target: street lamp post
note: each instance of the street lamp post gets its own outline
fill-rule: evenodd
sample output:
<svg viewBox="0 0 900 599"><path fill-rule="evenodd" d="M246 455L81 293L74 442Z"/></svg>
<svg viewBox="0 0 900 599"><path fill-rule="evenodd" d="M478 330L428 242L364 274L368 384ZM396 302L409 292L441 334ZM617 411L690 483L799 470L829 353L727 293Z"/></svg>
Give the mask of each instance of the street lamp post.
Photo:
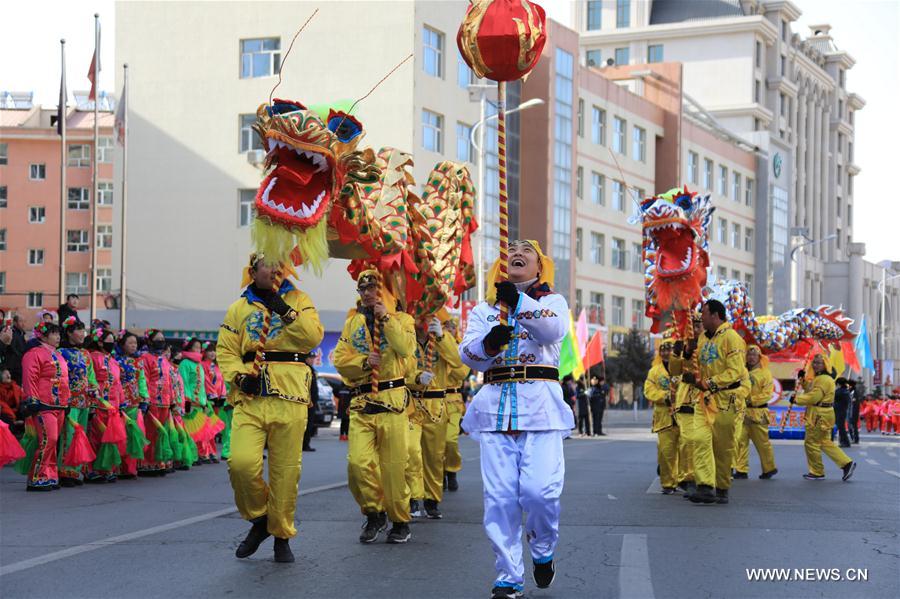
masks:
<svg viewBox="0 0 900 599"><path fill-rule="evenodd" d="M797 252L803 248L827 242L837 238L837 234L833 233L821 239L815 240L808 237L808 228L791 228L791 235L802 237L805 241L792 246L789 257L791 262L797 266L792 269L794 274L791 278L791 302L793 307L797 307L794 299L795 285L798 297L799 295L799 287L801 283L801 266L796 257Z"/></svg>
<svg viewBox="0 0 900 599"><path fill-rule="evenodd" d="M469 88L471 100L480 102L480 117L478 122L474 124L470 133L470 143L478 153L478 200L476 210L479 227L483 227L485 218L485 198L486 162L485 137L488 122L497 119L497 115L487 116L488 93L497 91L495 85L470 85ZM476 258L476 285L477 301L482 300L485 296L484 253L485 255L484 228L479 231L475 250ZM539 105L544 104L544 100L536 98L527 101L512 109L507 110L503 113L507 115Z"/></svg>

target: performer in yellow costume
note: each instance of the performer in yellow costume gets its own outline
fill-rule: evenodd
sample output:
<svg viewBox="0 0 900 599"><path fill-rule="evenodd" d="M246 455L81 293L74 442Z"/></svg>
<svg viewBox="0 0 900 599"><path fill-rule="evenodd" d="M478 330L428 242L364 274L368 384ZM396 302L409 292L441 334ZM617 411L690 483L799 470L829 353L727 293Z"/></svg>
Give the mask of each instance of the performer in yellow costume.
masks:
<svg viewBox="0 0 900 599"><path fill-rule="evenodd" d="M679 432L673 413L677 381L673 382L669 369L669 362L674 344L668 331L660 346L644 385L644 395L654 406L652 420L652 431L658 435L658 461L660 482L663 494L673 494L677 485L678 459L678 444Z"/></svg>
<svg viewBox="0 0 900 599"><path fill-rule="evenodd" d="M359 308L350 311L334 354L334 365L350 389L350 424L348 450L348 477L350 490L366 518L359 540L364 543L373 543L387 526L388 517L394 525L386 538L389 543L406 543L410 538L410 493L406 480L408 418L405 412L409 402L409 394L404 381L409 360L415 349L415 333L412 316L394 309L396 302L382 299L378 273L373 270L365 270L358 275ZM373 334L377 318L380 329L379 351L373 351ZM372 389L372 368L378 371L378 389Z"/></svg>
<svg viewBox="0 0 900 599"><path fill-rule="evenodd" d="M288 540L296 535L294 520L302 458L301 445L310 397L311 372L305 361L305 356L322 342L324 331L312 301L285 277L278 290L274 291L275 281L282 280L278 273L295 274L290 266L268 264L262 254L253 254L242 282L246 287L241 297L229 307L219 332L217 362L232 391L230 398L234 403L229 471L237 507L243 517L253 523L251 530L236 551L236 557L243 558L252 555L269 535L275 536L275 562L294 562ZM263 361L257 373L253 363L262 335L265 339ZM263 451L268 448L268 485L263 478ZM267 310L271 313L267 335L263 334Z"/></svg>
<svg viewBox="0 0 900 599"><path fill-rule="evenodd" d="M688 498L695 492L696 486L694 479L693 458L694 413L699 408L698 403L701 396L701 391L693 385L688 384L681 380L685 363L692 359L697 349L697 341L702 333L702 328L699 312L693 312L691 316L692 320L693 336L686 344L680 341L674 344L672 355L669 362L669 369L673 382L677 381L677 387L675 405L675 417L678 428L678 472L677 477L678 485L684 492L683 497Z"/></svg>
<svg viewBox="0 0 900 599"><path fill-rule="evenodd" d="M446 403L448 419L447 430L447 437L444 462L445 480L446 490L456 492L459 488L456 474L462 470L462 459L459 447L460 422L465 412L465 402L463 394L463 385L469 372L468 367L461 363L461 368L449 373L445 399ZM458 321L454 316L444 323L445 334L451 334L458 344L459 340Z"/></svg>
<svg viewBox="0 0 900 599"><path fill-rule="evenodd" d="M745 363L745 343L729 323L724 305L716 300L708 300L703 306L701 317L704 333L699 342L699 374L686 370L681 379L703 391L703 398L694 415L694 450L693 457L694 475L697 488L690 498L692 502L705 504L714 503L727 504L729 500L728 494L731 484L731 472L733 460L735 419L738 411L738 402L743 402L748 393L750 385Z"/></svg>
<svg viewBox="0 0 900 599"><path fill-rule="evenodd" d="M808 480L820 480L825 478L822 453L826 455L843 470L842 480L847 481L852 476L857 464L831 441L831 432L835 424L834 402L835 384L831 366L824 355L818 354L811 362L814 378L807 380L802 374L798 381L798 390L804 391L791 398L790 402L806 407L806 425L804 446L808 465L808 472L802 476Z"/></svg>
<svg viewBox="0 0 900 599"><path fill-rule="evenodd" d="M760 458L762 473L758 478L766 480L771 478L778 472L775 464L774 453L768 434L769 424L768 402L772 399L774 383L768 359L756 344L747 348L746 362L751 382L751 391L746 403L746 409L741 433L737 439L738 444L735 453L735 479L748 479L749 463L749 447L751 440Z"/></svg>
<svg viewBox="0 0 900 599"><path fill-rule="evenodd" d="M431 317L427 323L427 330L422 326L417 330L416 367L408 372L407 383L411 390L415 407L414 419L420 422L421 470L417 464L412 464L412 472L421 471L425 514L429 519L440 519L442 515L439 509L443 491L445 449L446 445L448 418L445 400L446 389L453 374L457 377L464 376L464 367L459 355L458 344L452 334L446 334L438 317ZM416 456L412 447L410 451L411 460ZM412 500L421 498L413 492ZM416 491L421 486L415 483ZM414 430L411 436L417 436Z"/></svg>

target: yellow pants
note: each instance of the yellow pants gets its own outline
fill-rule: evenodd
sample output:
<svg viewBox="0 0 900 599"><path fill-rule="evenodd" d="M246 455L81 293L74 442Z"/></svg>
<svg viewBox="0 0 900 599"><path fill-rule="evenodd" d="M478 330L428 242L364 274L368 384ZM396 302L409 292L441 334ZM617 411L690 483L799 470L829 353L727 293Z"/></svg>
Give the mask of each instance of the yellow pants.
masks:
<svg viewBox="0 0 900 599"><path fill-rule="evenodd" d="M426 418L422 425L421 446L425 499L430 499L438 502L442 501L444 473L444 463L447 432L447 415L445 409L444 414L439 422L435 423Z"/></svg>
<svg viewBox="0 0 900 599"><path fill-rule="evenodd" d="M691 482L694 480L693 461L693 442L692 438L694 426L693 421L693 415L684 413L676 413L676 421L678 425L679 432L677 449L678 453L678 470L677 479L679 483L686 482Z"/></svg>
<svg viewBox="0 0 900 599"><path fill-rule="evenodd" d="M363 514L385 511L393 523L404 523L410 520L409 506L410 494L406 480L408 417L402 413L385 412L377 414L365 414L351 411L348 448L348 479L350 491L359 505Z"/></svg>
<svg viewBox="0 0 900 599"><path fill-rule="evenodd" d="M658 432L658 458L660 482L661 486L665 488L673 488L677 486L678 462L678 448L679 430L677 426L672 426Z"/></svg>
<svg viewBox="0 0 900 599"><path fill-rule="evenodd" d="M228 460L229 472L236 505L243 518L251 520L267 514L269 532L277 538L292 538L297 534L294 520L301 472L302 440L307 422L307 406L275 397L245 397L233 411L231 442L231 454ZM268 485L263 478L263 449L268 448Z"/></svg>
<svg viewBox="0 0 900 599"><path fill-rule="evenodd" d="M739 454L741 438L743 433L745 412L743 411L737 412L735 417L733 453L733 461L731 467L734 470L739 470L738 466Z"/></svg>
<svg viewBox="0 0 900 599"><path fill-rule="evenodd" d="M749 472L749 466L750 442L752 441L760 460L762 473L770 472L776 469L773 448L769 439L768 428L768 408L748 408L737 440L738 444L735 449L735 470L744 473Z"/></svg>
<svg viewBox="0 0 900 599"><path fill-rule="evenodd" d="M703 485L725 490L731 487L731 472L734 448L734 430L736 414L733 407L720 408L712 424L708 423L704 409L698 405L695 409L693 439L694 443L693 464L695 481L698 486Z"/></svg>
<svg viewBox="0 0 900 599"><path fill-rule="evenodd" d="M444 470L447 472L459 472L462 467L462 459L459 447L459 437L460 423L464 410L464 403L455 401L446 403L448 420L447 427L444 463Z"/></svg>
<svg viewBox="0 0 900 599"><path fill-rule="evenodd" d="M425 494L423 472L423 462L421 442L422 436L422 424L410 420L409 423L407 436L408 456L406 468L406 481L410 491L410 498L420 500L424 499Z"/></svg>
<svg viewBox="0 0 900 599"><path fill-rule="evenodd" d="M809 473L815 475L824 476L825 472L821 453L826 455L841 469L852 461L831 439L830 435L835 423L835 416L833 408L812 407L807 407L804 449L806 453Z"/></svg>

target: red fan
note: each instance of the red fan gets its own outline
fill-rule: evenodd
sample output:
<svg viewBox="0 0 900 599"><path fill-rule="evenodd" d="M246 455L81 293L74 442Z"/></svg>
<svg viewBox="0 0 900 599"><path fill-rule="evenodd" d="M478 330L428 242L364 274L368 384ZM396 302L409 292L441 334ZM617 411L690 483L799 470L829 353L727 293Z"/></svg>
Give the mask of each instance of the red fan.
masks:
<svg viewBox="0 0 900 599"><path fill-rule="evenodd" d="M7 423L0 421L0 467L3 467L5 464L19 460L25 456L25 452L19 443L10 431Z"/></svg>
<svg viewBox="0 0 900 599"><path fill-rule="evenodd" d="M81 425L70 419L69 422L73 427L73 433L70 445L63 458L63 465L70 467L76 467L93 463L96 458L96 455Z"/></svg>

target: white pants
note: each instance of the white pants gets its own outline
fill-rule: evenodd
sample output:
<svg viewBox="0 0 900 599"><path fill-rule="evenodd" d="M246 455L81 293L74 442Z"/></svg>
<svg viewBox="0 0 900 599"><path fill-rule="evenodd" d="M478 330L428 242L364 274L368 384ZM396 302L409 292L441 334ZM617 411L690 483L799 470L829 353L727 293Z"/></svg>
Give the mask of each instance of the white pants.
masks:
<svg viewBox="0 0 900 599"><path fill-rule="evenodd" d="M522 514L526 513L525 526L532 560L541 564L552 560L559 536L560 497L563 489L565 466L563 448L563 431L520 432L517 436L500 433L480 433L479 438L481 453L481 466L484 488L484 527L495 554L496 586L508 586L522 590L524 579L522 539Z"/></svg>

